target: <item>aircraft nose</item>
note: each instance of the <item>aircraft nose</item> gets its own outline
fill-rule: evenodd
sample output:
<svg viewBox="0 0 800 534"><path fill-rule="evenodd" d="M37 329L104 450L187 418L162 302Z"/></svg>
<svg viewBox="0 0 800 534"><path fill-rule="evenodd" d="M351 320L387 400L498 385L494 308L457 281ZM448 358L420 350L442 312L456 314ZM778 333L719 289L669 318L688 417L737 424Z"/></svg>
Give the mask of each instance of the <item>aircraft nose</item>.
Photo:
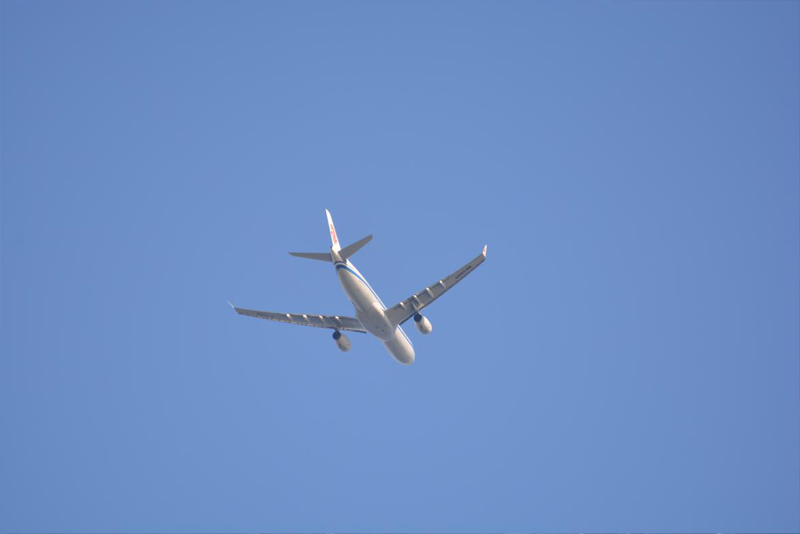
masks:
<svg viewBox="0 0 800 534"><path fill-rule="evenodd" d="M398 360L404 365L412 365L415 361L415 352L412 346L408 346L402 355L402 359L398 358Z"/></svg>
<svg viewBox="0 0 800 534"><path fill-rule="evenodd" d="M384 343L386 347L395 360L405 365L410 365L414 363L415 359L415 353L413 348L410 343L400 336L397 336L391 340Z"/></svg>

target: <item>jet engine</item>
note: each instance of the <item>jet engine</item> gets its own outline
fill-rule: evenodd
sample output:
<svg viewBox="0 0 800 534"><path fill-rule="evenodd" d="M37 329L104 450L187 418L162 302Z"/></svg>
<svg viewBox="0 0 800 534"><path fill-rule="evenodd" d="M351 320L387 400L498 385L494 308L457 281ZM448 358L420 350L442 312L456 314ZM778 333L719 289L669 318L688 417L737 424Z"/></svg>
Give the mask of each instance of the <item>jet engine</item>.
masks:
<svg viewBox="0 0 800 534"><path fill-rule="evenodd" d="M340 331L336 330L333 334L333 338L337 346L341 351L346 352L351 349L351 343L348 337L341 333Z"/></svg>
<svg viewBox="0 0 800 534"><path fill-rule="evenodd" d="M429 320L425 317L418 313L414 317L414 322L417 329L421 334L427 334L431 333L432 329L432 325Z"/></svg>

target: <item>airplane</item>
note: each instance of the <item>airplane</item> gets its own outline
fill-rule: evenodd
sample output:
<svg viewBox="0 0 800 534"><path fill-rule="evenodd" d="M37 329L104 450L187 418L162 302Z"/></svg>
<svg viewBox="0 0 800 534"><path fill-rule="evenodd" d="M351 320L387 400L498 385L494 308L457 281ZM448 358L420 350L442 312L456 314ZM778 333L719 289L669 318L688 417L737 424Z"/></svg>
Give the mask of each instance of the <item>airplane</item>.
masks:
<svg viewBox="0 0 800 534"><path fill-rule="evenodd" d="M329 252L315 253L289 252L291 256L333 263L342 289L355 308L355 317L302 314L278 313L238 308L229 302L230 306L239 314L267 320L314 327L333 329L333 338L338 348L344 352L351 350L351 341L342 331L372 334L380 340L395 360L405 365L414 364L415 352L411 341L400 326L411 318L420 334L429 334L432 330L432 323L419 312L454 286L485 261L487 252L487 245L479 255L457 270L388 309L363 276L349 259L372 239L370 235L344 248L340 245L330 212L326 211L332 245Z"/></svg>

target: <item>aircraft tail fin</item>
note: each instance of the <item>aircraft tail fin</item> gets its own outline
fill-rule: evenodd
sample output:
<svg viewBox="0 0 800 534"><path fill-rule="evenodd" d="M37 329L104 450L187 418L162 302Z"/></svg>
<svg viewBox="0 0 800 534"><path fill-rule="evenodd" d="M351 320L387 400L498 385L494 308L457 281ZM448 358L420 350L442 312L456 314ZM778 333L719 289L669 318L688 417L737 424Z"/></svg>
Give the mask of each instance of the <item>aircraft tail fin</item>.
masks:
<svg viewBox="0 0 800 534"><path fill-rule="evenodd" d="M330 233L332 244L332 249L337 252L341 250L341 248L336 232L335 227L330 213L326 208L326 214Z"/></svg>

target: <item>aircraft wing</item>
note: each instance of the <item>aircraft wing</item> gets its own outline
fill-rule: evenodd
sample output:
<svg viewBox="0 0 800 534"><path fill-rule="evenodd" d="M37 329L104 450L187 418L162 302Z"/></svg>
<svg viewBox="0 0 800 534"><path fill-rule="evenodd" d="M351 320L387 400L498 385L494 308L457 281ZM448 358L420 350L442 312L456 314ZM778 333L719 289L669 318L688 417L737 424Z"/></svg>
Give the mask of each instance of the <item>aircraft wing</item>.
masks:
<svg viewBox="0 0 800 534"><path fill-rule="evenodd" d="M279 313L246 309L236 307L229 303L234 310L239 314L267 320L299 325L350 331L362 333L366 333L366 329L362 325L357 318L344 316L313 315L307 314L299 314Z"/></svg>
<svg viewBox="0 0 800 534"><path fill-rule="evenodd" d="M387 310L386 313L389 319L394 324L399 326L425 307L429 305L463 279L476 268L486 260L487 249L486 245L481 253L465 265L449 275L428 286L406 299Z"/></svg>

